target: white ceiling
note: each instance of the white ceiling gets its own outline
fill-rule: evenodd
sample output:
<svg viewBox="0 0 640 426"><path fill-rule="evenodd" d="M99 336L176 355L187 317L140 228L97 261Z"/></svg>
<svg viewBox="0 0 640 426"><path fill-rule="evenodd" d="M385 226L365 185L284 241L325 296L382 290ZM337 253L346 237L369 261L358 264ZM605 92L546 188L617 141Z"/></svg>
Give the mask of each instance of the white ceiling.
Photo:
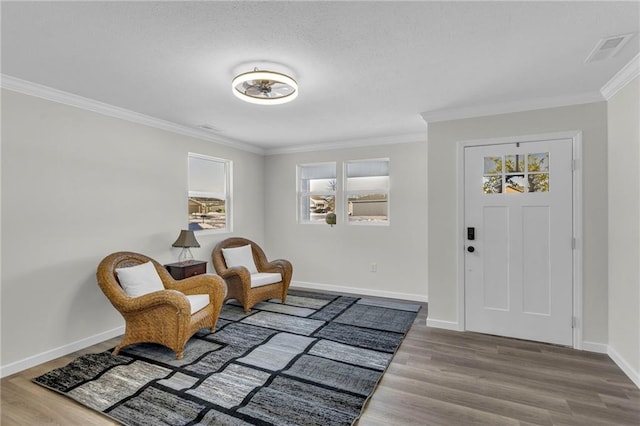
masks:
<svg viewBox="0 0 640 426"><path fill-rule="evenodd" d="M611 60L587 63L583 62L600 38L640 31L640 1L615 2L482 2L360 2L270 2L2 2L2 74L14 77L188 127L211 126L219 138L247 143L268 152L305 146L371 139L391 140L425 132L425 117L447 117L451 113L490 105L543 104L548 100L568 102L599 98L601 88L640 51L638 34ZM299 84L300 97L288 104L276 106L253 105L240 101L231 93L231 80L236 74L256 67L290 72Z"/></svg>

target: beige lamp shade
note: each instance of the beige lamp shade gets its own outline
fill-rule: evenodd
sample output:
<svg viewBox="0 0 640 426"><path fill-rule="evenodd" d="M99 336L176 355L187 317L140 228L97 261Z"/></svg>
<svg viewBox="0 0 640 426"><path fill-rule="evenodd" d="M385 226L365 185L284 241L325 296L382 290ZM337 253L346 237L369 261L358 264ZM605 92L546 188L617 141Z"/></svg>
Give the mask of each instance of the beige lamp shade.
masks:
<svg viewBox="0 0 640 426"><path fill-rule="evenodd" d="M171 245L174 247L180 247L182 248L181 252L179 256L179 262L188 262L193 260L193 256L190 250L191 247L200 247L200 245L196 239L193 231L189 230L181 230L179 235L176 241Z"/></svg>
<svg viewBox="0 0 640 426"><path fill-rule="evenodd" d="M180 247L184 248L195 247L200 247L200 245L196 239L193 231L189 230L181 230L179 235L176 241L171 245L174 247Z"/></svg>

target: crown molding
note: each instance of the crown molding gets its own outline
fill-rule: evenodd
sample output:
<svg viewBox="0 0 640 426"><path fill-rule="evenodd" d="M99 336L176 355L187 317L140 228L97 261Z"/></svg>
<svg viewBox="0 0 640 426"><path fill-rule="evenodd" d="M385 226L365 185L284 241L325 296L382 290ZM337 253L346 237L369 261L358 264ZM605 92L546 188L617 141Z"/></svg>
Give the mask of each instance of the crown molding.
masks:
<svg viewBox="0 0 640 426"><path fill-rule="evenodd" d="M0 88L40 98L108 116L178 134L216 143L257 154L264 155L265 151L261 148L242 142L210 134L206 131L189 127L153 117L66 92L0 73Z"/></svg>
<svg viewBox="0 0 640 426"><path fill-rule="evenodd" d="M534 110L597 102L605 100L600 92L589 92L575 95L551 97L527 99L527 100L482 105L442 110L428 111L420 114L427 123L478 117Z"/></svg>
<svg viewBox="0 0 640 426"><path fill-rule="evenodd" d="M413 133L379 137L363 138L325 143L312 144L306 145L267 149L265 155L272 155L311 152L363 147L367 147L381 145L388 145L421 142L426 142L427 138L426 126L424 133Z"/></svg>
<svg viewBox="0 0 640 426"><path fill-rule="evenodd" d="M610 99L627 84L636 77L640 75L640 53L633 58L601 88L601 93L606 100Z"/></svg>

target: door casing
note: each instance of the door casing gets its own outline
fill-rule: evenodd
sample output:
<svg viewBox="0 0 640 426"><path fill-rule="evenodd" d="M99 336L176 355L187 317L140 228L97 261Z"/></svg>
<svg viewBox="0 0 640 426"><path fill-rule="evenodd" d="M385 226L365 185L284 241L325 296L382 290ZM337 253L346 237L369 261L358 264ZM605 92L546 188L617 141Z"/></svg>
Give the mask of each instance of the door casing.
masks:
<svg viewBox="0 0 640 426"><path fill-rule="evenodd" d="M583 286L582 265L583 261L582 208L582 133L578 131L563 132L473 140L459 141L457 145L457 189L458 203L457 207L458 225L456 234L458 255L457 260L458 320L458 329L462 331L466 330L465 307L465 233L465 199L464 188L465 180L464 151L465 147L531 142L544 140L571 139L573 151L573 198L572 202L574 247L573 254L573 316L575 321L573 331L573 348L578 349L583 349Z"/></svg>

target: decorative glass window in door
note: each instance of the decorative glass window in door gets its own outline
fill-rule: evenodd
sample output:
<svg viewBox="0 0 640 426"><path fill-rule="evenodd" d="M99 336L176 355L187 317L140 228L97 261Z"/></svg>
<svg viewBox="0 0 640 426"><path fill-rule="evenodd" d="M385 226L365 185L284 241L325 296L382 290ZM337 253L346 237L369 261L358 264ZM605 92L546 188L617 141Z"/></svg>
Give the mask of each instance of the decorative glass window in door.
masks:
<svg viewBox="0 0 640 426"><path fill-rule="evenodd" d="M502 193L511 194L515 194L539 192L549 192L549 152L542 153L512 154L501 156L492 156L484 157L483 180L483 192L486 194L497 194Z"/></svg>

